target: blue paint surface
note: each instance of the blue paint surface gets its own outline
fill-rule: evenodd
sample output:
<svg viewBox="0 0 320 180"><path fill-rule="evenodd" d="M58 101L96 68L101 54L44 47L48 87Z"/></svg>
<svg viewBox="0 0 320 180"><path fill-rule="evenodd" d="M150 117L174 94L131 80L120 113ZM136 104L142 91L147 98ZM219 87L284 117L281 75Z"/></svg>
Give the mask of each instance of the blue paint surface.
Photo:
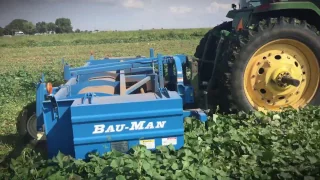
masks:
<svg viewBox="0 0 320 180"><path fill-rule="evenodd" d="M38 131L44 124L49 157L55 156L59 151L79 159L86 159L91 152L107 153L113 148L125 152L134 146L141 143L151 150L158 146L173 144L177 150L184 145L184 117L195 116L204 123L208 117L200 110L189 110L183 108L185 104L194 103L193 89L186 79L185 65L188 63L185 55L165 56L159 54L155 57L153 49L151 49L149 58L141 57L95 60L92 55L84 66L71 69L68 64L64 63L64 78L67 82L62 86L54 87L54 91L50 94L46 91L44 77L37 85L37 107ZM169 80L164 80L164 72L168 72ZM90 92L82 92L86 88L91 88ZM156 65L158 67L157 71L152 68ZM168 68L164 69L164 64L168 64ZM96 89L93 87L101 87Z"/></svg>

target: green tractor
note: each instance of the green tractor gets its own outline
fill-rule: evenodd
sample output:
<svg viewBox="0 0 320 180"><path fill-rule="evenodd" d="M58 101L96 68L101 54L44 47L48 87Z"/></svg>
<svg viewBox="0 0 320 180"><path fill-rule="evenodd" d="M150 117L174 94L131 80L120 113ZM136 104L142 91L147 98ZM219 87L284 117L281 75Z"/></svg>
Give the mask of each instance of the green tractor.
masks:
<svg viewBox="0 0 320 180"><path fill-rule="evenodd" d="M284 108L293 108L298 109L310 105L320 105L320 99L319 83L320 39L319 35L320 23L320 1L294 0L265 0L255 1L241 0L238 7L232 3L233 10L228 12L227 17L232 19L232 21L223 23L215 27L211 30L203 37L198 46L194 55L198 60L198 89L207 94L208 104L214 107L218 107L224 112L247 111L280 111Z"/></svg>

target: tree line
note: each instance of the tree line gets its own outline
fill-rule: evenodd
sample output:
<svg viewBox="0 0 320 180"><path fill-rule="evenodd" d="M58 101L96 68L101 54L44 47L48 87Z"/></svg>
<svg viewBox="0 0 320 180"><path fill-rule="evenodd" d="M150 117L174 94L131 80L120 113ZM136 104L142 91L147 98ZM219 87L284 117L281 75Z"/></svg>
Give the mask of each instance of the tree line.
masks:
<svg viewBox="0 0 320 180"><path fill-rule="evenodd" d="M33 24L33 23L23 19L15 19L12 21L6 26L4 28L0 27L0 36L7 35L14 35L15 33L16 32L21 31L25 34L29 34L29 35L37 33L46 33L52 31L50 32L61 33L71 33L73 32L73 28L71 22L71 20L67 18L59 18L55 20L55 23L51 22L44 22L44 21ZM81 31L77 29L75 32Z"/></svg>

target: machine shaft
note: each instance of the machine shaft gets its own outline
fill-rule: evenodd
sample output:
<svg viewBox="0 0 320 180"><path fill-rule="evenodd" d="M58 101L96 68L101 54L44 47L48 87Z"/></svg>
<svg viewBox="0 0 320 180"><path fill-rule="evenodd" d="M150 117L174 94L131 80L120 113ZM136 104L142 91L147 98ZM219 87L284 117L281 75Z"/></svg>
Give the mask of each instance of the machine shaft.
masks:
<svg viewBox="0 0 320 180"><path fill-rule="evenodd" d="M291 77L287 76L283 76L285 77L282 77L281 82L284 83L295 86L296 87L298 87L300 85L300 81Z"/></svg>

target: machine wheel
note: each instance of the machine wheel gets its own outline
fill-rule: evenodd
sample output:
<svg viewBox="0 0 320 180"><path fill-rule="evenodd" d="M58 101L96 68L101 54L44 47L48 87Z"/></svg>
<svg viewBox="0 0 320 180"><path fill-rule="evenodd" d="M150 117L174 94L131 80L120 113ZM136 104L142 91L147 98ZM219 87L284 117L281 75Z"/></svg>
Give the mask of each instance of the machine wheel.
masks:
<svg viewBox="0 0 320 180"><path fill-rule="evenodd" d="M215 27L211 30L206 33L204 37L200 40L199 44L196 49L196 51L194 55L195 57L200 59L211 60L213 61L215 58L216 50L218 43L220 39L220 31L222 30L226 30L231 31L232 27L232 21L228 21L221 24ZM200 81L209 81L209 80L211 76L211 72L213 68L213 64L205 63L202 66L200 61L198 70L200 73ZM204 52L206 44L208 41L208 45L206 51L207 52ZM206 57L204 57L204 53L205 53ZM211 38L208 37L211 36Z"/></svg>
<svg viewBox="0 0 320 180"><path fill-rule="evenodd" d="M17 130L19 135L23 137L26 137L27 140L30 140L37 139L37 134L36 123L37 123L35 111L36 111L36 103L34 102L29 104L21 111L17 120Z"/></svg>
<svg viewBox="0 0 320 180"><path fill-rule="evenodd" d="M237 111L241 110L246 112L251 111L280 111L286 107L291 107L297 109L309 105L320 105L319 80L320 39L315 28L309 25L306 21L293 18L282 18L272 18L267 20L263 20L251 29L237 33L235 40L231 40L225 44L228 52L224 54L222 64L219 64L219 76L222 80L219 88L223 88L224 96L228 98L225 102L228 107Z"/></svg>

